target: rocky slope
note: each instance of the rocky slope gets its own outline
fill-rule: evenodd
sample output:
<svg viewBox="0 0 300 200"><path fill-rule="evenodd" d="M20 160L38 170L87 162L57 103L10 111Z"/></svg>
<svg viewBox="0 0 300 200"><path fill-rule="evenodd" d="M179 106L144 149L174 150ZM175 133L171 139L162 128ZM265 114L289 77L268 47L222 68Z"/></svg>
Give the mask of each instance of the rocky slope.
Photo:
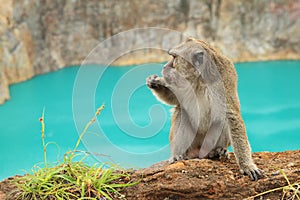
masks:
<svg viewBox="0 0 300 200"><path fill-rule="evenodd" d="M0 0L0 103L9 98L8 85L28 79L37 74L44 73L70 65L80 64L93 48L100 42L107 38L120 32L134 28L149 27L161 27L179 31L195 37L209 41L217 46L227 55L235 61L243 61L277 59L300 59L300 0L280 0L276 1L255 0L239 1L233 0L204 0L200 1L194 0L166 0L156 1L146 0L142 1L136 0L127 1L107 0L91 0L87 1L75 0L60 1L56 0L29 0L25 1L13 0ZM117 64L128 64L152 61L162 61L167 58L161 55L161 51L153 51L145 50L117 61ZM165 38L158 35L151 35L151 39L153 43L161 45L165 42ZM136 36L132 35L125 41L136 41Z"/></svg>

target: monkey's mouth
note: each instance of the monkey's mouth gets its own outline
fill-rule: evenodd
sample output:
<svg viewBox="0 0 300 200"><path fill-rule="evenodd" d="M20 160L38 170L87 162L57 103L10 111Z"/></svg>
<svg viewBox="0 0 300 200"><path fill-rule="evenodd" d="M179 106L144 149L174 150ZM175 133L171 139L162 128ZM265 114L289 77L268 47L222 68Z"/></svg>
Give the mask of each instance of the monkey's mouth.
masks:
<svg viewBox="0 0 300 200"><path fill-rule="evenodd" d="M171 72L171 70L175 69L174 68L173 63L174 59L172 59L167 63L165 64L162 70L162 74L164 77L168 77Z"/></svg>
<svg viewBox="0 0 300 200"><path fill-rule="evenodd" d="M162 75L165 79L168 84L173 83L176 73L176 71L173 64L174 62L174 58L172 58L169 62L165 64L162 70Z"/></svg>
<svg viewBox="0 0 300 200"><path fill-rule="evenodd" d="M174 58L172 58L169 62L165 64L163 68L174 68L173 64L174 60Z"/></svg>

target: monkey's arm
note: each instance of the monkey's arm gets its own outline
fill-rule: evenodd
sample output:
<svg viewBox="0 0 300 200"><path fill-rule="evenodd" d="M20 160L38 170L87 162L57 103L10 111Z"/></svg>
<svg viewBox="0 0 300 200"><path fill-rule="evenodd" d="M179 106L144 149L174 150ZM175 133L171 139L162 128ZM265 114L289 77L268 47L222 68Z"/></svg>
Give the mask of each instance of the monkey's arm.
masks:
<svg viewBox="0 0 300 200"><path fill-rule="evenodd" d="M244 122L241 116L238 108L230 105L238 105L239 103L238 99L234 99L237 101L233 103L228 105L229 109L227 114L231 130L231 142L235 156L240 168L241 172L241 173L246 174L252 179L250 180L257 180L263 176L262 172L256 165L253 161L252 158L250 145L248 141L248 136L247 138Z"/></svg>
<svg viewBox="0 0 300 200"><path fill-rule="evenodd" d="M173 92L167 87L165 81L163 77L159 77L156 75L151 75L146 79L146 83L156 97L160 100L167 104L172 105L177 105L179 104L177 99Z"/></svg>

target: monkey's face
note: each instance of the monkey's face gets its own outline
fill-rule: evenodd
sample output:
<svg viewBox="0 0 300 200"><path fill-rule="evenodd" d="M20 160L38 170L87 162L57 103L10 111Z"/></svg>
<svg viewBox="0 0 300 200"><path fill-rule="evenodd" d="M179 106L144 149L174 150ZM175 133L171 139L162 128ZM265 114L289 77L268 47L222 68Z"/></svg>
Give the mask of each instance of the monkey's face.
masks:
<svg viewBox="0 0 300 200"><path fill-rule="evenodd" d="M181 87L185 87L188 85L194 85L199 83L198 78L199 80L200 74L200 68L203 63L203 57L204 51L199 44L192 40L189 40L184 43L172 49L168 53L173 57L164 67L162 73L166 81L170 86Z"/></svg>

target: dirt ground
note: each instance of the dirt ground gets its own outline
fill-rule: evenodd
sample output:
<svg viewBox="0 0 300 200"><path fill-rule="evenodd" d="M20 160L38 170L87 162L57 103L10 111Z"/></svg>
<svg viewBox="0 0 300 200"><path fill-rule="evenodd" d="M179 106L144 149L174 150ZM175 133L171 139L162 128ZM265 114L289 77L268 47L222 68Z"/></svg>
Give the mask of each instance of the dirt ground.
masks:
<svg viewBox="0 0 300 200"><path fill-rule="evenodd" d="M222 161L216 160L192 160L180 161L170 165L166 163L162 162L145 169L131 171L133 181L140 180L139 184L126 188L121 192L125 195L126 199L137 199L141 200L145 199L162 200L199 199L245 199L253 196L266 191L288 185L288 183L279 169L283 170L289 180L290 184L297 182L300 188L300 150L296 151L290 151L274 153L260 152L262 153L254 153L253 158L258 167L264 171L264 178L257 181L252 181L246 176L240 175L238 167L232 154L229 160ZM285 192L281 189L276 191L254 199L281 199L284 194L285 199L291 199L293 193L288 188ZM6 199L8 193L15 189L10 183L11 178L0 182L0 199Z"/></svg>

